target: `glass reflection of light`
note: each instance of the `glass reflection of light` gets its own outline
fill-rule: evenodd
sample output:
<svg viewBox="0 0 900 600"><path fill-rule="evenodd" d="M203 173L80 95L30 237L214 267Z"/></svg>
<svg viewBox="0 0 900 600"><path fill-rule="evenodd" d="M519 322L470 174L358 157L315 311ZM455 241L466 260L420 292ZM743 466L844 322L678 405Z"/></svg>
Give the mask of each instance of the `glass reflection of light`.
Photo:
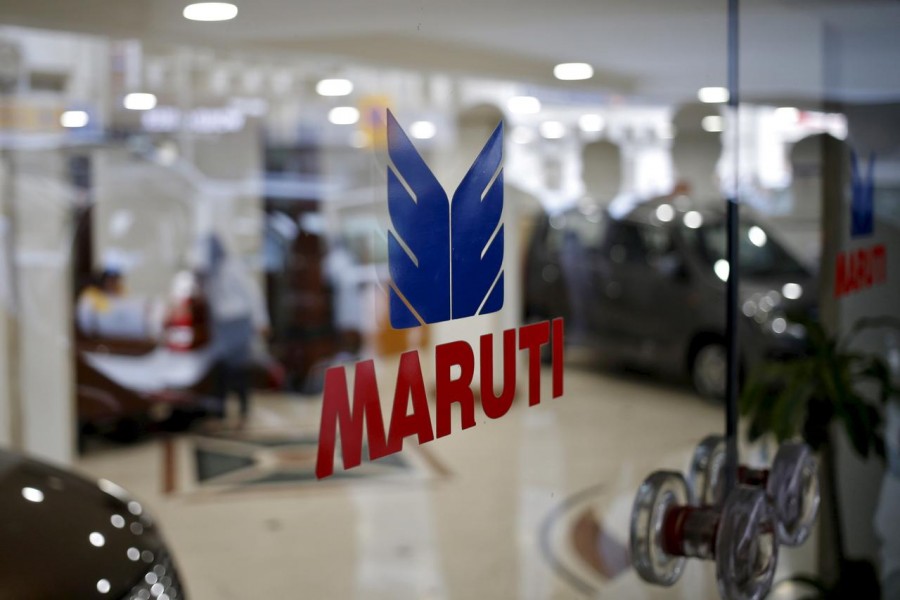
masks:
<svg viewBox="0 0 900 600"><path fill-rule="evenodd" d="M42 502L44 499L44 495L42 491L38 489L31 487L26 487L22 489L22 496L27 500L31 502L38 503Z"/></svg>
<svg viewBox="0 0 900 600"><path fill-rule="evenodd" d="M146 584L152 585L158 582L159 578L156 573L151 571L151 572L146 573L144 580L148 583Z"/></svg>
<svg viewBox="0 0 900 600"><path fill-rule="evenodd" d="M685 214L683 218L683 222L686 227L693 229L697 229L702 225L703 221L702 215L696 211L690 211Z"/></svg>
<svg viewBox="0 0 900 600"><path fill-rule="evenodd" d="M714 266L714 270L717 276L723 281L727 281L729 274L730 270L730 266L728 262L724 259L720 259L715 262Z"/></svg>
<svg viewBox="0 0 900 600"><path fill-rule="evenodd" d="M578 123L581 130L585 132L598 132L602 130L605 124L604 118L598 114L584 114L579 119Z"/></svg>
<svg viewBox="0 0 900 600"><path fill-rule="evenodd" d="M674 209L671 205L665 204L661 204L656 210L656 217L662 222L668 222L672 221L675 215Z"/></svg>
<svg viewBox="0 0 900 600"><path fill-rule="evenodd" d="M132 561L137 561L140 559L141 555L140 551L134 547L129 547L126 553L127 557Z"/></svg>
<svg viewBox="0 0 900 600"><path fill-rule="evenodd" d="M507 103L507 106L510 112L514 114L535 114L539 112L541 108L541 103L536 97L530 96L516 96L509 99Z"/></svg>
<svg viewBox="0 0 900 600"><path fill-rule="evenodd" d="M786 298L790 300L794 300L798 299L802 296L803 292L802 286L796 283L791 282L784 285L782 289L782 295Z"/></svg>
<svg viewBox="0 0 900 600"><path fill-rule="evenodd" d="M127 506L130 513L136 516L142 514L142 507L140 503L136 501L129 501Z"/></svg>
<svg viewBox="0 0 900 600"><path fill-rule="evenodd" d="M764 230L759 227L754 225L750 228L748 232L748 236L752 244L758 247L763 247L767 242L767 236Z"/></svg>
<svg viewBox="0 0 900 600"><path fill-rule="evenodd" d="M111 588L110 582L106 579L99 579L96 585L97 590L102 594L105 594L109 592Z"/></svg>
<svg viewBox="0 0 900 600"><path fill-rule="evenodd" d="M746 300L742 306L742 311L745 316L749 317L753 317L757 313L758 309L757 304L752 300Z"/></svg>
<svg viewBox="0 0 900 600"><path fill-rule="evenodd" d="M103 547L105 544L105 538L102 533L97 532L93 532L89 534L89 540L92 545L96 547Z"/></svg>
<svg viewBox="0 0 900 600"><path fill-rule="evenodd" d="M135 522L130 525L130 530L133 534L137 535L141 535L143 532L143 525L137 522Z"/></svg>
<svg viewBox="0 0 900 600"><path fill-rule="evenodd" d="M113 514L110 519L111 523L114 527L119 529L124 528L125 524L125 520L122 516L118 514Z"/></svg>
<svg viewBox="0 0 900 600"><path fill-rule="evenodd" d="M782 317L776 317L772 322L771 326L773 331L778 334L784 333L787 328L787 324L786 320Z"/></svg>
<svg viewBox="0 0 900 600"><path fill-rule="evenodd" d="M410 133L413 138L420 139L431 139L435 137L436 133L436 128L435 124L429 121L423 121L417 121L412 124L410 129Z"/></svg>
<svg viewBox="0 0 900 600"><path fill-rule="evenodd" d="M330 123L337 125L351 125L357 123L359 119L359 111L355 107L347 106L339 106L331 109L328 114L328 119Z"/></svg>
<svg viewBox="0 0 900 600"><path fill-rule="evenodd" d="M152 563L154 559L154 557L153 553L148 550L146 550L141 553L141 558L144 562L148 563Z"/></svg>
<svg viewBox="0 0 900 600"><path fill-rule="evenodd" d="M153 596L158 598L165 590L165 586L160 583L156 583L151 586L150 592Z"/></svg>

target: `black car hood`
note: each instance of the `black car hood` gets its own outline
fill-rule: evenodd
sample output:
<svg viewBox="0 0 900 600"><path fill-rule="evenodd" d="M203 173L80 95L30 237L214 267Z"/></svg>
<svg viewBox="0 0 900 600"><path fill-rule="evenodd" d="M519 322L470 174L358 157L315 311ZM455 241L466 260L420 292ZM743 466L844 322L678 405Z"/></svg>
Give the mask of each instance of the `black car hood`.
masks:
<svg viewBox="0 0 900 600"><path fill-rule="evenodd" d="M163 551L163 543L157 530L140 505L116 485L105 481L91 481L50 465L0 450L0 597L19 600L75 598L81 599L120 598L154 566Z"/></svg>

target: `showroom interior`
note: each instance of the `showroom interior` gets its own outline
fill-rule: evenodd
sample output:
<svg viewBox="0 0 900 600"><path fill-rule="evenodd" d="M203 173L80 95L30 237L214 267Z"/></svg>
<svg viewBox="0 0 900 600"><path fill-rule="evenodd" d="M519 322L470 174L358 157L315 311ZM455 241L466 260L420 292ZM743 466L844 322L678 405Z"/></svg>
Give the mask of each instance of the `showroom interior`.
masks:
<svg viewBox="0 0 900 600"><path fill-rule="evenodd" d="M413 0L225 3L3 0L0 13L0 511L0 598L372 598L446 600L460 598L900 598L900 208L900 5L884 0L851 3L798 0L647 2ZM781 475L803 523L789 535L780 512Z"/></svg>

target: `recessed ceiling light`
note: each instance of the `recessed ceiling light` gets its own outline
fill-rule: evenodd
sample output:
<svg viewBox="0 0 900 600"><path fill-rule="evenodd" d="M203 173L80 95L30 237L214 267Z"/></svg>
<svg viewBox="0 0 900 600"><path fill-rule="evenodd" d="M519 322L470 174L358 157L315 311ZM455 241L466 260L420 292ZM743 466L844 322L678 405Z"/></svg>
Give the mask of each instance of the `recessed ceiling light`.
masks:
<svg viewBox="0 0 900 600"><path fill-rule="evenodd" d="M435 124L429 121L416 121L411 125L410 132L413 138L420 139L430 139L436 136L436 128Z"/></svg>
<svg viewBox="0 0 900 600"><path fill-rule="evenodd" d="M584 114L579 119L579 126L582 131L587 132L598 132L602 130L605 125L605 120L600 114Z"/></svg>
<svg viewBox="0 0 900 600"><path fill-rule="evenodd" d="M516 96L509 99L507 103L507 106L510 111L515 114L537 114L541 109L541 103L536 97L530 96Z"/></svg>
<svg viewBox="0 0 900 600"><path fill-rule="evenodd" d="M782 107L775 109L774 114L776 120L790 124L798 122L800 119L800 111L794 107Z"/></svg>
<svg viewBox="0 0 900 600"><path fill-rule="evenodd" d="M126 109L133 110L149 110L154 108L157 103L157 99L155 95L150 93L128 93L124 99L123 104Z"/></svg>
<svg viewBox="0 0 900 600"><path fill-rule="evenodd" d="M357 108L346 106L336 107L330 110L328 115L328 119L332 124L339 125L349 125L357 123L359 119L359 112Z"/></svg>
<svg viewBox="0 0 900 600"><path fill-rule="evenodd" d="M594 72L593 68L588 63L562 63L555 66L553 71L556 78L560 80L584 80L589 79L593 76Z"/></svg>
<svg viewBox="0 0 900 600"><path fill-rule="evenodd" d="M730 96L728 90L723 87L704 87L699 89L698 94L698 99L704 103L724 103L728 101Z"/></svg>
<svg viewBox="0 0 900 600"><path fill-rule="evenodd" d="M234 4L222 2L202 2L188 5L183 9L183 17L189 20L209 22L230 20L235 18L238 13L238 8Z"/></svg>
<svg viewBox="0 0 900 600"><path fill-rule="evenodd" d="M708 132L715 133L723 131L723 120L721 116L717 115L711 115L703 118L701 124L702 129Z"/></svg>
<svg viewBox="0 0 900 600"><path fill-rule="evenodd" d="M558 121L545 121L540 124L539 129L541 136L547 139L559 139L564 137L566 130L564 124Z"/></svg>
<svg viewBox="0 0 900 600"><path fill-rule="evenodd" d="M353 83L347 79L339 78L333 78L329 79L324 79L318 82L316 86L316 91L319 95L332 97L349 95L353 90Z"/></svg>
<svg viewBox="0 0 900 600"><path fill-rule="evenodd" d="M89 116L87 112L78 110L74 110L70 111L64 111L60 117L60 123L63 128L78 128L85 127L89 122Z"/></svg>

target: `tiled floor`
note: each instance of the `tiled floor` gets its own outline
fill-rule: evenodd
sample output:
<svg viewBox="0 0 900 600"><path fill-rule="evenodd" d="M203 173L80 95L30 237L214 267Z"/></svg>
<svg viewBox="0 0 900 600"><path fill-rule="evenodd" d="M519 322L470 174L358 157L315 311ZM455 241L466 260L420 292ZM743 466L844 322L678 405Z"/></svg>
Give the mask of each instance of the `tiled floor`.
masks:
<svg viewBox="0 0 900 600"><path fill-rule="evenodd" d="M681 388L572 366L567 370L565 396L530 408L520 396L509 415L429 443L422 451L407 447L396 463L360 467L360 477L318 481L308 478L313 453L305 436L316 432L320 408L317 398L293 396L257 396L250 425L238 435L181 435L167 442L157 439L126 447L105 447L83 457L79 469L120 482L147 503L160 521L178 559L192 600L305 599L410 599L679 598L697 600L717 597L711 564L691 564L679 585L669 589L647 587L623 564L631 500L642 478L657 467L683 470L698 439L722 428L722 409ZM574 525L586 520L603 530L595 554L607 562L606 577L576 551ZM233 452L249 459L226 461L199 478L198 448L209 453Z"/></svg>

